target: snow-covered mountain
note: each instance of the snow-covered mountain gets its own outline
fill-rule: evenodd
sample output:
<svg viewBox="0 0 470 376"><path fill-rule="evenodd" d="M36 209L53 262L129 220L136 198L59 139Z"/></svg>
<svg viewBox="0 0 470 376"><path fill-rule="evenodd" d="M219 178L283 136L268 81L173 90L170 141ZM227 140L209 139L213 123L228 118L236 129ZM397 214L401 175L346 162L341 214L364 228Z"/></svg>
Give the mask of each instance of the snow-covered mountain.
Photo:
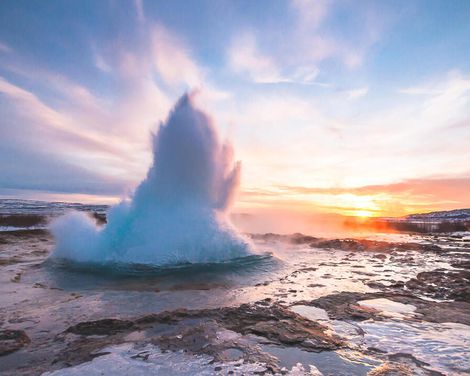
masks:
<svg viewBox="0 0 470 376"><path fill-rule="evenodd" d="M470 209L459 209L447 211L438 211L426 213L413 214L406 216L406 220L415 221L415 220L428 221L432 220L433 221L470 221Z"/></svg>

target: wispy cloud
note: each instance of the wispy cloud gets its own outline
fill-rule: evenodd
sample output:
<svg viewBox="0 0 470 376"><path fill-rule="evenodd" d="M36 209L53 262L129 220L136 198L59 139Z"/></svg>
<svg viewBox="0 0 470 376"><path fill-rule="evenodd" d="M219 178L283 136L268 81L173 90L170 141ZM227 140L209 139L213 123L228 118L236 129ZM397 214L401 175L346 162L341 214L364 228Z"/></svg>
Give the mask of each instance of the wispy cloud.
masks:
<svg viewBox="0 0 470 376"><path fill-rule="evenodd" d="M134 0L135 7L138 21L141 23L145 22L145 18L144 9L143 0Z"/></svg>
<svg viewBox="0 0 470 376"><path fill-rule="evenodd" d="M414 86L416 87L409 87L401 89L397 91L402 94L415 95L432 95L439 94L440 92L429 88Z"/></svg>
<svg viewBox="0 0 470 376"><path fill-rule="evenodd" d="M93 178L104 188L103 194L116 194L119 190L142 177L150 160L150 132L154 131L167 114L173 99L180 95L182 91L198 86L203 90L202 99L209 101L217 101L225 98L227 94L208 83L204 71L191 55L183 40L163 26L146 22L141 25L144 31L138 45L129 45L118 41L105 49L101 49L93 42L91 46L92 61L98 69L113 79L118 90L111 97L96 93L91 88L78 83L72 78L53 72L41 67L32 67L20 59L21 55L15 56L13 61L1 61L2 67L37 90L31 90L0 76L0 100L4 99L0 111L6 122L2 127L2 137L0 141L0 155L7 153L28 168L27 159L34 159L38 175L24 174L23 179L18 178L25 171L19 168L8 184L2 180L2 185L12 189L35 189L67 191L75 184L77 192L99 193L99 187L93 190L90 185ZM62 174L44 174L48 178L40 179L40 174L53 166L64 170ZM15 169L9 168L4 177L13 176ZM86 187L79 184L80 179L87 182ZM49 94L45 95L43 91L36 88L46 88ZM41 145L48 145L47 154ZM48 101L51 92L55 100ZM65 186L67 180L72 183Z"/></svg>
<svg viewBox="0 0 470 376"><path fill-rule="evenodd" d="M108 139L98 132L84 129L65 113L56 110L48 106L32 93L15 85L0 77L0 93L9 98L16 112L15 116L23 120L21 127L15 126L11 124L12 120L5 124L4 131L7 132L4 136L9 135L21 140L26 132L31 136L34 134L45 142L50 141L55 141L55 144L49 144L50 147L54 146L61 148L57 142L68 144L66 148L62 146L62 151L67 148L72 152L78 150L91 152L110 153L116 156L121 156L122 152L119 147L119 142L110 144ZM38 138L28 138L32 144L38 143Z"/></svg>
<svg viewBox="0 0 470 376"><path fill-rule="evenodd" d="M231 69L237 73L241 74L245 74L252 80L257 83L273 84L280 83L287 83L309 85L316 84L323 85L315 81L319 73L318 68L314 65L305 65L289 67L279 67L272 57L262 53L259 49L254 34L246 32L234 40L228 51L228 58Z"/></svg>
<svg viewBox="0 0 470 376"><path fill-rule="evenodd" d="M0 42L0 53L8 53L12 51L11 47L10 47L5 43L1 41Z"/></svg>
<svg viewBox="0 0 470 376"><path fill-rule="evenodd" d="M156 69L164 81L168 84L186 84L189 88L202 85L203 80L203 74L201 70L194 61L183 42L161 25L153 27L151 32L152 54L153 61Z"/></svg>
<svg viewBox="0 0 470 376"><path fill-rule="evenodd" d="M292 0L292 6L296 11L299 15L299 20L302 24L302 27L315 29L319 28L322 23L326 17L328 13L333 2L330 0Z"/></svg>
<svg viewBox="0 0 470 376"><path fill-rule="evenodd" d="M96 67L101 71L105 73L111 73L111 67L105 60L102 55L96 52L95 52L93 56L93 61Z"/></svg>
<svg viewBox="0 0 470 376"><path fill-rule="evenodd" d="M459 199L465 201L470 201L466 194L470 189L470 177L452 178L429 178L412 179L395 183L375 185L371 185L356 187L323 187L279 186L275 187L280 191L283 191L289 194L315 194L319 193L342 194L346 193L361 194L375 194L379 193L406 194L411 194L429 197L437 197L443 193L447 200L455 200Z"/></svg>
<svg viewBox="0 0 470 376"><path fill-rule="evenodd" d="M348 90L345 92L348 99L353 100L358 99L367 95L369 88L367 87L363 87L359 88Z"/></svg>
<svg viewBox="0 0 470 376"><path fill-rule="evenodd" d="M267 83L278 82L281 78L278 69L272 59L268 56L262 54L258 49L257 43L254 35L250 33L245 33L234 40L228 52L229 64L234 71L238 73L245 73L254 81L260 83Z"/></svg>
<svg viewBox="0 0 470 376"><path fill-rule="evenodd" d="M449 125L449 123L459 122L467 114L470 103L470 76L462 74L459 70L453 70L442 76L435 77L428 81L415 86L399 89L397 92L422 98L422 105L420 108L423 120L431 124Z"/></svg>
<svg viewBox="0 0 470 376"><path fill-rule="evenodd" d="M362 5L354 9L353 20L359 19L363 22L352 22L356 30L354 39L333 33L327 22L331 16L343 6L340 2L327 0L314 1L308 0L295 0L290 3L290 8L293 26L284 33L278 35L274 29L272 33L278 36L274 39L265 37L267 30L245 29L234 38L228 48L227 52L229 67L235 72L245 76L257 83L284 83L325 86L325 82L317 80L322 72L322 65L329 61L337 61L349 69L356 69L362 65L369 51L380 39L386 23L374 7ZM364 92L354 92L352 96L360 97Z"/></svg>
<svg viewBox="0 0 470 376"><path fill-rule="evenodd" d="M369 49L377 43L388 23L384 18L383 9L379 9L371 4L362 4L349 11L354 20L361 20L355 24L356 28L354 42L350 35L340 37L332 33L327 23L328 17L336 11L341 9L344 4L334 0L294 0L291 4L297 20L296 27L291 38L294 52L298 55L297 58L309 58L315 64L330 58L339 59L346 67L355 68L361 66Z"/></svg>

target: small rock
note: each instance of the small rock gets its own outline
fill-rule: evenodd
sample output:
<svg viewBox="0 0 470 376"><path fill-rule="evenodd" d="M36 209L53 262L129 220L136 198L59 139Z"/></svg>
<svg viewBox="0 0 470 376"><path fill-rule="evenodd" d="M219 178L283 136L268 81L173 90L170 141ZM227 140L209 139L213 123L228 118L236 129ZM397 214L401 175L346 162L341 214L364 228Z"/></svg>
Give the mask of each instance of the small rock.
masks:
<svg viewBox="0 0 470 376"><path fill-rule="evenodd" d="M102 319L102 320L83 322L70 327L65 331L70 333L88 336L93 335L110 335L115 334L121 331L127 330L133 327L134 325L133 321L114 319Z"/></svg>
<svg viewBox="0 0 470 376"><path fill-rule="evenodd" d="M16 351L22 348L30 343L30 339L29 338L24 331L20 330L11 330L5 329L7 330L0 330L0 356L8 354Z"/></svg>

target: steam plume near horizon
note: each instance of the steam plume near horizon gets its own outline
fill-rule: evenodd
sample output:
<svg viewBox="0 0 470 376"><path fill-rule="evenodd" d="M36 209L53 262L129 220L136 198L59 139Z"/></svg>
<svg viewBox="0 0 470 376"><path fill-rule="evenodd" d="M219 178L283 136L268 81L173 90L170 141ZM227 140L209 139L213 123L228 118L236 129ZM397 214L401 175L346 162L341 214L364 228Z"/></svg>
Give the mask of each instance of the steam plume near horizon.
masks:
<svg viewBox="0 0 470 376"><path fill-rule="evenodd" d="M229 143L221 143L217 132L209 116L194 106L193 94L185 94L177 103L166 121L153 136L153 163L144 179L136 189L133 197L114 206L108 211L108 224L101 228L97 227L93 220L83 213L71 212L55 221L50 228L57 242L51 258L80 262L105 263L138 263L160 265L192 263L219 262L248 255L251 251L249 242L236 232L226 216L239 185L241 162L233 162L233 150Z"/></svg>

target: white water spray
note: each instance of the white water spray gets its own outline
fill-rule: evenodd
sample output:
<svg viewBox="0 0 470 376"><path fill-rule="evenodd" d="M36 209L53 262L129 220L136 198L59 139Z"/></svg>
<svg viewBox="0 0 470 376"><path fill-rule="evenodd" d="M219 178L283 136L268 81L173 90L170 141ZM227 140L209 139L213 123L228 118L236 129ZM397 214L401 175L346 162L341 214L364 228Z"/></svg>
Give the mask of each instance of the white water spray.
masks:
<svg viewBox="0 0 470 376"><path fill-rule="evenodd" d="M153 139L153 161L146 178L137 188L131 200L122 202L108 210L108 224L100 229L85 213L73 212L60 218L52 224L51 228L57 242L52 258L61 259L77 262L108 263L131 263L160 265L217 262L245 256L250 253L249 242L239 235L229 222L226 214L239 184L240 162L233 163L233 152L230 145L221 143L212 121L205 113L195 108L192 95L183 95Z"/></svg>

